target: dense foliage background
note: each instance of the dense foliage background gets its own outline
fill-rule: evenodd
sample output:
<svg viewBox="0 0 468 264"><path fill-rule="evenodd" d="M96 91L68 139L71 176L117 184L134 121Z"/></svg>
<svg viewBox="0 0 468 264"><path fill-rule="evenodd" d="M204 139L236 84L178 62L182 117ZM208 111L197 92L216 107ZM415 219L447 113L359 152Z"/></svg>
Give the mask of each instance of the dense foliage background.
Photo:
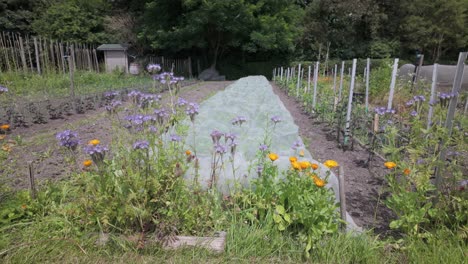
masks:
<svg viewBox="0 0 468 264"><path fill-rule="evenodd" d="M458 52L468 47L468 0L299 0L126 0L0 0L0 31L11 31L34 34L60 40L92 43L117 42L132 44L138 54L155 54L176 57L191 56L200 60L203 68L211 66L221 69L229 67L231 71L243 72L264 67L260 62L271 64L290 58L305 60L323 60L328 49L330 58L349 59L355 57L365 57L382 58L394 56L413 61L417 52L425 53L425 60L442 62L456 58Z"/></svg>

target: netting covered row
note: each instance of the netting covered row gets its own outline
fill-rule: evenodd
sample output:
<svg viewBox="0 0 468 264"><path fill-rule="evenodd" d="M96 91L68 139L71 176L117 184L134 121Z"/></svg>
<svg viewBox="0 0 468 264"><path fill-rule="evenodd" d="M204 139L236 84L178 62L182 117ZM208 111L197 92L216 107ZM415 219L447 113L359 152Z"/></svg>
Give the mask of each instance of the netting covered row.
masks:
<svg viewBox="0 0 468 264"><path fill-rule="evenodd" d="M206 188L210 183L213 168L217 168L217 188L225 194L229 193L237 182L247 188L250 181L258 176L260 149L264 149L267 144L270 149L262 153L271 152L277 153L279 157L275 162L282 171L288 170L290 166L289 156L298 156L299 151L304 153L302 159L317 163L305 148L299 134L299 130L292 117L279 98L273 91L271 86L266 78L262 76L250 76L239 80L225 89L206 100L200 106L199 113L191 127L186 143L190 149L194 150L199 161L198 171L193 168L189 170L186 176L190 182L196 174L199 182ZM336 200L339 201L338 182L336 176L331 172L327 186L333 189L336 195ZM319 176L325 178L327 168L320 163ZM218 132L226 134L216 143ZM348 221L355 227L352 217L348 216Z"/></svg>

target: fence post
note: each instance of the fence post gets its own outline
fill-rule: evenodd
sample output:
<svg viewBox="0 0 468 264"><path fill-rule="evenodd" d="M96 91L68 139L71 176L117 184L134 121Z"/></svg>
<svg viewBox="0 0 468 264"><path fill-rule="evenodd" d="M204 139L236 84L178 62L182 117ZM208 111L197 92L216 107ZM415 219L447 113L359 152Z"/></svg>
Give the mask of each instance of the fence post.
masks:
<svg viewBox="0 0 468 264"><path fill-rule="evenodd" d="M341 101L342 97L342 92L344 77L345 63L343 60L342 62L340 75L340 79L339 92L338 101Z"/></svg>
<svg viewBox="0 0 468 264"><path fill-rule="evenodd" d="M370 69L370 58L367 58L366 69L366 73L365 77L366 83L365 100L365 107L366 113L368 112L369 96L369 87Z"/></svg>
<svg viewBox="0 0 468 264"><path fill-rule="evenodd" d="M39 76L41 74L41 70L39 56L39 52L38 48L37 39L35 36L33 39L34 43L36 59L36 65Z"/></svg>
<svg viewBox="0 0 468 264"><path fill-rule="evenodd" d="M433 72L431 90L431 95L429 99L429 109L428 114L427 129L429 129L431 125L432 121L433 109L433 105L436 99L436 95L437 79L437 71L438 65L436 62L433 66Z"/></svg>
<svg viewBox="0 0 468 264"><path fill-rule="evenodd" d="M23 40L21 36L19 36L19 40L21 56L22 63L23 69L26 73L27 70L27 66L25 52L23 42Z"/></svg>
<svg viewBox="0 0 468 264"><path fill-rule="evenodd" d="M344 229L345 231L347 222L346 211L346 205L345 186L345 182L344 171L341 165L339 168L338 182L339 180L339 186L340 206L340 212L342 220L345 222L341 227L343 231Z"/></svg>
<svg viewBox="0 0 468 264"><path fill-rule="evenodd" d="M345 132L344 140L344 144L345 146L348 142L349 133L350 125L352 106L353 94L355 82L355 78L356 70L357 59L353 59L351 81L349 93L348 104L346 119Z"/></svg>
<svg viewBox="0 0 468 264"><path fill-rule="evenodd" d="M388 102L387 109L392 109L392 105L394 93L395 88L396 84L396 80L398 67L398 63L399 59L397 58L395 58L393 68L391 81L390 88L390 92Z"/></svg>
<svg viewBox="0 0 468 264"><path fill-rule="evenodd" d="M281 67L280 75L280 79L282 82L283 78L283 67Z"/></svg>
<svg viewBox="0 0 468 264"><path fill-rule="evenodd" d="M311 75L311 67L309 64L308 69L308 77L307 88L306 93L310 93L310 83L311 79L310 81Z"/></svg>
<svg viewBox="0 0 468 264"><path fill-rule="evenodd" d="M316 108L316 104L317 88L318 74L319 70L319 61L317 61L315 66L314 73L314 90L313 97L312 108L314 112Z"/></svg>
<svg viewBox="0 0 468 264"><path fill-rule="evenodd" d="M336 111L337 98L336 93L336 83L337 73L338 67L337 69L337 64L334 65L333 82L333 90L334 98L333 96L334 102L333 107L333 111Z"/></svg>
<svg viewBox="0 0 468 264"><path fill-rule="evenodd" d="M29 175L29 183L31 199L36 199L37 193L35 183L35 178L33 168L33 164L30 160L28 163Z"/></svg>
<svg viewBox="0 0 468 264"><path fill-rule="evenodd" d="M299 64L298 67L298 75L297 79L298 77L296 88L296 97L299 97L299 87L300 83L301 69L301 64Z"/></svg>
<svg viewBox="0 0 468 264"><path fill-rule="evenodd" d="M461 52L458 59L457 68L453 85L452 90L453 97L452 97L450 102L445 124L445 128L447 129L448 137L450 137L452 133L452 128L453 128L452 124L455 113L456 108L460 90L461 90L462 80L463 75L464 71L464 63L467 58L468 52ZM439 192L441 191L442 187L442 172L444 167L443 165L436 168L436 176L435 178L436 182L436 186ZM445 164L446 158L447 148L444 146L446 142L442 141L440 143L440 150L441 148L439 159L439 164Z"/></svg>

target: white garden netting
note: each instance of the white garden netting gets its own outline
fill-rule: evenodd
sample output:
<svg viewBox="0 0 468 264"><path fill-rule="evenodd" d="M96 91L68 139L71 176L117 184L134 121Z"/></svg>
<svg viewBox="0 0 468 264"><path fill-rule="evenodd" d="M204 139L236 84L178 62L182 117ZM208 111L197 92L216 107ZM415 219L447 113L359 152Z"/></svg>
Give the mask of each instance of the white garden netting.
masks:
<svg viewBox="0 0 468 264"><path fill-rule="evenodd" d="M186 143L190 149L195 150L199 163L198 175L195 171L195 168L191 168L186 175L189 181L197 174L199 182L205 187L209 184L212 169L214 148L211 133L215 130L225 133L231 133L236 135L237 146L234 157L230 154L229 139L226 143L224 137L220 140L220 145L225 146L226 152L223 156L223 162L218 162L217 183L217 188L224 193L228 193L235 187L235 183L239 183L245 187L249 186L249 181L257 177L259 146L270 142L269 151L279 154L279 159L275 161L282 172L290 168L289 156L297 156L300 150L304 150L304 157L299 158L320 164L313 160L310 154L302 145L302 141L299 135L298 126L294 124L294 119L278 97L273 91L271 86L266 78L262 76L250 76L239 80L222 91L216 94L202 103L194 123L189 131ZM337 177L331 172L327 186L335 191L337 203L339 201L338 182ZM241 125L233 125L232 121L239 117L247 120ZM319 176L325 177L327 168L321 164ZM349 228L356 228L352 218L348 215ZM276 124L270 119L275 116L282 120ZM292 147L293 145L299 146L295 151Z"/></svg>

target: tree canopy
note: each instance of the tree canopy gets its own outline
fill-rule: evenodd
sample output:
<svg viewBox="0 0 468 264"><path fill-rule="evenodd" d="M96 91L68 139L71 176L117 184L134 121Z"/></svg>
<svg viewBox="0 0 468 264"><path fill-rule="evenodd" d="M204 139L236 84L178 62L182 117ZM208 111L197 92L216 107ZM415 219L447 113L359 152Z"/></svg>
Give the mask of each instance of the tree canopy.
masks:
<svg viewBox="0 0 468 264"><path fill-rule="evenodd" d="M346 59L357 57L367 57L380 58L392 56L413 59L416 51L424 53L429 60L436 61L456 57L456 52L468 48L468 0L309 0L95 0L0 0L0 31L13 31L69 41L94 43L111 42L130 43L141 53L157 52L176 56L197 55L207 57L213 68L220 59L226 59L227 55L235 57L266 58L279 55L298 59L315 60L329 49L330 57Z"/></svg>

